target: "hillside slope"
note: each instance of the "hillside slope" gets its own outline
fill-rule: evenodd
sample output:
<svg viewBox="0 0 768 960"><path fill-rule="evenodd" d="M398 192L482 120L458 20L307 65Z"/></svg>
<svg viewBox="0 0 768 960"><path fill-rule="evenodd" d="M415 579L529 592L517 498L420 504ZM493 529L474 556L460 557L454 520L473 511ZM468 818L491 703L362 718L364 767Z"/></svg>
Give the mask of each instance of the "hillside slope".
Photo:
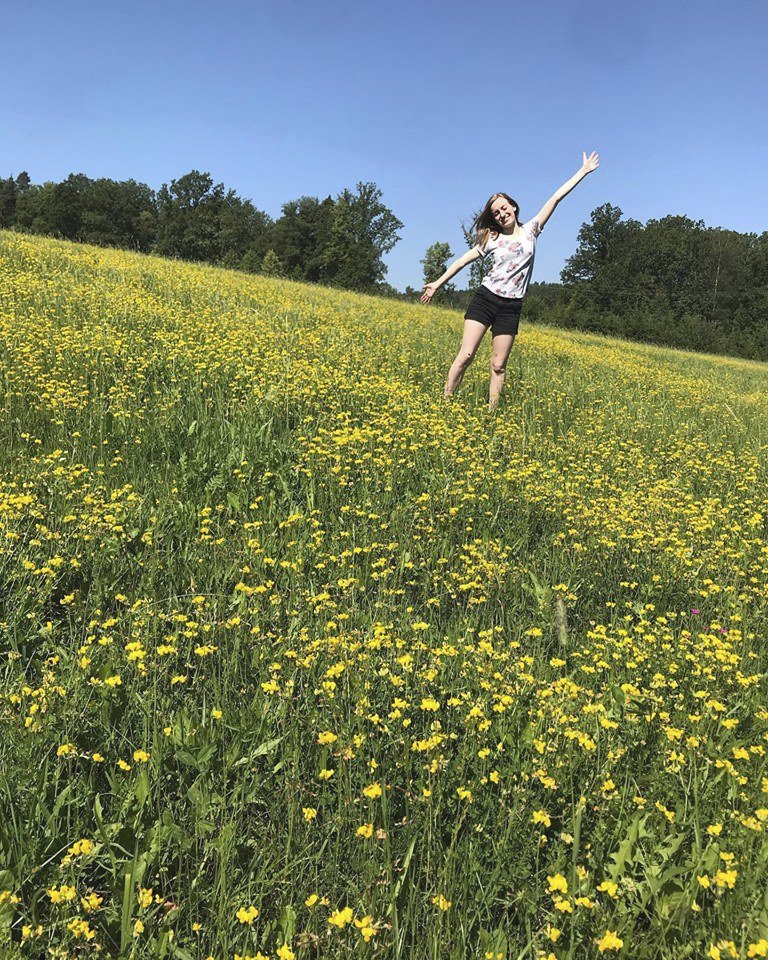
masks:
<svg viewBox="0 0 768 960"><path fill-rule="evenodd" d="M522 324L499 411L486 411L487 361L478 359L454 401L442 400L444 376L458 344L462 318L455 313L121 252L0 233L0 564L3 604L2 771L0 933L20 956L39 957L48 947L126 957L343 956L353 946L380 957L589 956L608 951L634 958L700 956L724 940L741 956L768 933L763 887L768 795L765 637L768 633L768 366L642 346Z"/></svg>

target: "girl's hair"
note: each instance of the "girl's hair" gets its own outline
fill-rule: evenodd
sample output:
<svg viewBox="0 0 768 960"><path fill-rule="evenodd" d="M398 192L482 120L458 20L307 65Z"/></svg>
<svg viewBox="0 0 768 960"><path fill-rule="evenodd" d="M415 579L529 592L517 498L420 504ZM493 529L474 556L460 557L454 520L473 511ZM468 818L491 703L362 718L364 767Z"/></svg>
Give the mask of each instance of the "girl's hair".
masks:
<svg viewBox="0 0 768 960"><path fill-rule="evenodd" d="M497 199L501 197L505 198L514 209L517 221L519 224L519 206L517 202L504 192L494 194L490 197L485 206L472 223L472 229L476 231L476 244L481 247L487 242L488 238L491 233L498 235L499 231L497 222L491 208L493 202Z"/></svg>

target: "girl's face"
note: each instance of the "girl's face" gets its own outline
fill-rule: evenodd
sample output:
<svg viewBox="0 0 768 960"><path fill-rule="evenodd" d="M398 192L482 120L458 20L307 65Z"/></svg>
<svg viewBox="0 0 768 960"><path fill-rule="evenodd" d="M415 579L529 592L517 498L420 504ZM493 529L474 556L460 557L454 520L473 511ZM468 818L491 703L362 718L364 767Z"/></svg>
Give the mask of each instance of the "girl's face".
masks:
<svg viewBox="0 0 768 960"><path fill-rule="evenodd" d="M496 221L502 230L515 227L516 221L515 208L502 196L493 201L491 206L491 210Z"/></svg>

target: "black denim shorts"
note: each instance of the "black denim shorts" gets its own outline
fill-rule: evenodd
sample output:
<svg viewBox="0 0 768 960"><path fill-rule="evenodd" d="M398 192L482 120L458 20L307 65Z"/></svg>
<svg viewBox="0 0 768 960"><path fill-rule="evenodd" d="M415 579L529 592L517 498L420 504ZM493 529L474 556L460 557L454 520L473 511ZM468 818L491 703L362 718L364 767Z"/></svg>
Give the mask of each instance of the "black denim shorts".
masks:
<svg viewBox="0 0 768 960"><path fill-rule="evenodd" d="M481 285L476 292L465 313L465 319L475 320L491 328L492 335L503 334L517 335L519 322L523 302L522 298L509 298L498 295L489 290L486 286Z"/></svg>

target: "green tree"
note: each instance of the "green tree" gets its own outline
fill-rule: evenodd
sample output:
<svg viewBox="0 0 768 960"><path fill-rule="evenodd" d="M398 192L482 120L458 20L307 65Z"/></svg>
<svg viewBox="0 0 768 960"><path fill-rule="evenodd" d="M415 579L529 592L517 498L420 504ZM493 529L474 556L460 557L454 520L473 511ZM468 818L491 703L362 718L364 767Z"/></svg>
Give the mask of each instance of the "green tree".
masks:
<svg viewBox="0 0 768 960"><path fill-rule="evenodd" d="M17 190L16 183L12 176L5 179L0 179L0 229L7 229L14 223L17 194Z"/></svg>
<svg viewBox="0 0 768 960"><path fill-rule="evenodd" d="M222 200L218 213L218 244L221 261L224 265L235 267L245 266L249 260L256 260L260 263L267 251L273 225L272 219L264 212L256 208L251 201L240 198L233 190L229 190Z"/></svg>
<svg viewBox="0 0 768 960"><path fill-rule="evenodd" d="M70 175L61 183L45 183L35 198L30 196L30 201L36 200L33 231L75 241L82 224L82 214L85 206L83 196L92 181L84 174L80 173ZM23 217L24 208L19 209L19 204L17 200L17 217Z"/></svg>
<svg viewBox="0 0 768 960"><path fill-rule="evenodd" d="M15 226L24 231L37 234L53 233L52 228L50 228L46 214L46 210L56 184L52 182L47 182L41 185L33 185L22 195L17 195L15 207Z"/></svg>
<svg viewBox="0 0 768 960"><path fill-rule="evenodd" d="M561 274L569 299L562 316L567 325L676 346L757 357L766 356L768 341L761 319L759 270L758 237L706 225L682 215L670 215L642 224L635 220L621 221L621 210L607 203L593 211L590 224L584 224L579 234L580 245Z"/></svg>
<svg viewBox="0 0 768 960"><path fill-rule="evenodd" d="M87 182L79 197L81 204L80 225L73 239L97 245L136 249L147 252L153 247L156 237L157 221L154 191L145 184L130 180L121 182L103 178Z"/></svg>
<svg viewBox="0 0 768 960"><path fill-rule="evenodd" d="M382 192L374 183L358 182L355 194L346 188L337 197L334 205L329 244L324 252L323 263L327 278L336 285L350 289L374 290L387 273L382 258L383 254L390 251L400 238L397 232L404 224L381 202Z"/></svg>
<svg viewBox="0 0 768 960"><path fill-rule="evenodd" d="M749 250L745 259L745 266L747 273L745 296L745 312L753 318L763 318L762 327L765 333L765 338L768 343L768 325L764 322L768 314L768 230L759 236L751 233Z"/></svg>
<svg viewBox="0 0 768 960"><path fill-rule="evenodd" d="M333 218L334 202L330 196L322 201L315 197L303 196L282 205L282 217L276 220L270 235L270 245L285 266L286 274L294 279L315 282L327 281L329 277L326 267L326 250L330 241Z"/></svg>
<svg viewBox="0 0 768 960"><path fill-rule="evenodd" d="M568 286L590 284L590 294L598 307L609 308L611 292L606 283L611 265L615 263L616 244L620 233L622 210L608 202L592 211L590 224L583 223L577 238L579 245L575 253L567 260L564 268L561 272L561 281Z"/></svg>
<svg viewBox="0 0 768 960"><path fill-rule="evenodd" d="M420 261L423 266L423 276L425 284L435 281L446 271L448 260L454 256L447 242L436 242L427 248L424 258ZM441 302L450 297L455 291L454 283L449 282L440 287L432 302Z"/></svg>
<svg viewBox="0 0 768 960"><path fill-rule="evenodd" d="M15 225L25 230L98 245L131 248L147 251L154 246L156 227L155 193L146 185L132 180L121 182L105 179L92 180L83 174L72 174L60 183L49 182L39 186L30 185L25 173L26 183L17 178Z"/></svg>
<svg viewBox="0 0 768 960"><path fill-rule="evenodd" d="M423 275L425 284L436 281L446 270L448 261L453 255L448 242L436 242L427 248L424 258L420 261L423 266ZM449 282L443 285L443 289L449 290L453 288L453 284Z"/></svg>
<svg viewBox="0 0 768 960"><path fill-rule="evenodd" d="M158 224L157 253L195 261L217 262L222 254L220 235L219 215L223 204L224 192L223 184L214 184L210 174L194 170L173 181L169 187L164 183L157 194Z"/></svg>
<svg viewBox="0 0 768 960"><path fill-rule="evenodd" d="M260 272L268 276L279 277L285 276L285 269L283 264L273 249L269 249L262 260Z"/></svg>
<svg viewBox="0 0 768 960"><path fill-rule="evenodd" d="M7 228L13 225L15 221L16 206L18 198L30 188L30 181L29 174L23 170L15 179L11 176L6 179L0 180L0 228Z"/></svg>

